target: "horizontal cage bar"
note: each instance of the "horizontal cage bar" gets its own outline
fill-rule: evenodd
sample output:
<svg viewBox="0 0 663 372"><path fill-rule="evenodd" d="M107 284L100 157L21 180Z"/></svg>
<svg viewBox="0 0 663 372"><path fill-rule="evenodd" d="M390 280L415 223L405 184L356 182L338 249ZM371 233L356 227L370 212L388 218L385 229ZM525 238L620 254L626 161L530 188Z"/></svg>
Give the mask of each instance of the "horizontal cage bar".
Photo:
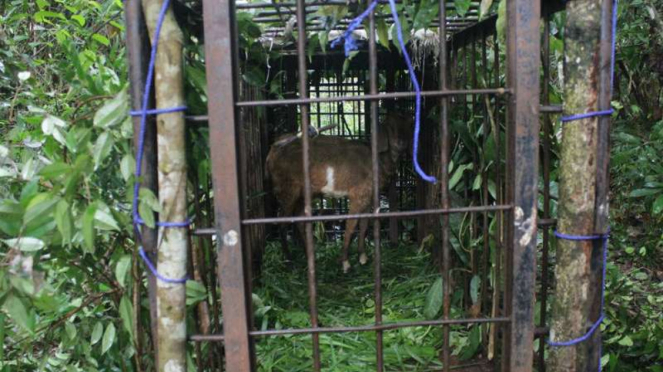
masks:
<svg viewBox="0 0 663 372"><path fill-rule="evenodd" d="M391 93L368 94L359 96L344 96L316 98L301 98L277 100L243 101L236 102L236 106L240 107L301 105L313 103L333 102L354 101L366 101L392 99L411 98L416 96L416 92L395 92ZM453 90L421 91L421 97L437 97L463 95L504 95L511 94L511 90L506 88L491 88L487 89L475 89Z"/></svg>
<svg viewBox="0 0 663 372"><path fill-rule="evenodd" d="M497 317L493 318L476 318L454 319L443 320L443 319L424 321L418 321L394 323L373 324L361 326L335 327L327 327L288 329L276 330L250 331L249 334L254 337L275 336L306 334L337 333L382 331L413 327L448 325L480 324L487 323L508 323L512 319L508 317ZM190 335L190 340L196 342L216 342L223 341L224 336L220 334L212 334L208 335L200 334Z"/></svg>

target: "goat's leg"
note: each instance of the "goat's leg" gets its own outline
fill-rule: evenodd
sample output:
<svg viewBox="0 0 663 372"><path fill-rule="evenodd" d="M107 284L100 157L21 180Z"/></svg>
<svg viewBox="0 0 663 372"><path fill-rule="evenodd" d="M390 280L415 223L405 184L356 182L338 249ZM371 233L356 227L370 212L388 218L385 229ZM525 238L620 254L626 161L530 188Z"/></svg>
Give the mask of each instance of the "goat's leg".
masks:
<svg viewBox="0 0 663 372"><path fill-rule="evenodd" d="M279 215L281 217L288 217L292 216L295 211L297 207L298 201L295 197L286 197L281 199L281 211ZM287 240L287 225L283 224L280 227L281 235L282 247L285 257L287 261L292 262L293 260L292 252L290 251Z"/></svg>
<svg viewBox="0 0 663 372"><path fill-rule="evenodd" d="M358 250L360 254L359 261L361 265L365 265L367 263L368 259L367 255L365 251L365 247L366 233L368 228L368 224L369 220L367 219L361 219L359 222L358 246Z"/></svg>
<svg viewBox="0 0 663 372"><path fill-rule="evenodd" d="M357 224L357 220L351 219L353 220L347 220L345 229L344 240L341 259L342 261L342 265L344 273L348 272L351 266L348 257L348 252L350 244L352 240L353 234ZM353 214L352 209L351 208L349 214Z"/></svg>
<svg viewBox="0 0 663 372"><path fill-rule="evenodd" d="M344 273L347 273L351 266L348 259L348 250L358 221L353 219L354 220L347 220L342 253L342 262ZM370 204L370 193L367 195L351 196L350 203L349 214L358 214L367 209ZM362 225L367 225L367 221L362 220Z"/></svg>

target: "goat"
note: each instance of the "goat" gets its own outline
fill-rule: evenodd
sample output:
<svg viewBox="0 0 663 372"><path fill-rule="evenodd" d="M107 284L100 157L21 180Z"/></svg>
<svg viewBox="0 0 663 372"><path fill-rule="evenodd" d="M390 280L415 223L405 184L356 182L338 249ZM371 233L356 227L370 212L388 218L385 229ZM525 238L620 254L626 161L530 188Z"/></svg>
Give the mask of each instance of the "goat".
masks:
<svg viewBox="0 0 663 372"><path fill-rule="evenodd" d="M337 198L348 197L350 203L349 214L368 213L372 204L373 180L371 149L370 145L360 141L333 136L319 136L311 139L309 149L311 192L313 197L323 196ZM295 141L280 146L272 145L266 160L266 171L271 180L274 195L282 207L279 216L303 215L304 184L301 141ZM413 120L397 114L389 114L378 130L379 189L383 189L397 168L399 156L408 146L413 130ZM358 220L350 219L346 223L341 259L344 273L350 269L348 251ZM359 223L358 249L360 254L360 264L365 264L368 259L364 249L364 239L369 221L363 218ZM283 244L286 255L290 255L285 238ZM302 225L298 224L298 229L303 236Z"/></svg>

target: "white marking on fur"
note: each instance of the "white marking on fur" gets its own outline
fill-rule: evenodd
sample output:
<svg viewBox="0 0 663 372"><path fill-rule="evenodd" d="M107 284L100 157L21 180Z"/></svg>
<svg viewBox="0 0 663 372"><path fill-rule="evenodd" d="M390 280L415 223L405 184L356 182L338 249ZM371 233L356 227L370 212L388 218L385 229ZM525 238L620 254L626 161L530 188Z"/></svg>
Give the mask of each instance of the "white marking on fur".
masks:
<svg viewBox="0 0 663 372"><path fill-rule="evenodd" d="M360 256L359 260L361 265L365 265L367 263L368 259L367 255L364 253L363 252Z"/></svg>
<svg viewBox="0 0 663 372"><path fill-rule="evenodd" d="M343 272L346 273L348 272L351 267L351 266L348 260L344 260L343 263Z"/></svg>
<svg viewBox="0 0 663 372"><path fill-rule="evenodd" d="M347 191L339 190L335 190L335 185L334 168L329 165L326 169L326 182L325 186L321 190L325 195L340 198L348 195Z"/></svg>

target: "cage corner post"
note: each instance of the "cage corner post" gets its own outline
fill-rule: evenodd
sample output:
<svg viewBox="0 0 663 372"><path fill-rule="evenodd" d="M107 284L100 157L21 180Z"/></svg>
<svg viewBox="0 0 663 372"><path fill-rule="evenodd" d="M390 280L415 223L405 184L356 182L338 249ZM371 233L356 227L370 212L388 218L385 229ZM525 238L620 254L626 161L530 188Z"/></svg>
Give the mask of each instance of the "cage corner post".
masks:
<svg viewBox="0 0 663 372"><path fill-rule="evenodd" d="M203 0L203 15L205 38L206 68L208 88L208 108L210 149L211 153L216 229L218 240L218 265L221 290L226 370L236 372L249 372L253 370L254 361L249 330L251 312L250 303L251 297L246 284L240 210L240 178L238 166L237 141L238 136L236 130L239 65L237 59L235 8L234 0Z"/></svg>
<svg viewBox="0 0 663 372"><path fill-rule="evenodd" d="M537 230L537 211L539 124L540 58L540 31L541 5L540 1L522 0L509 0L507 4L507 54L507 85L510 90L508 113L509 128L507 161L510 165L507 177L508 200L512 205L507 232L507 243L512 248L507 260L506 315L512 319L506 330L503 370L513 372L532 372L533 363L534 315Z"/></svg>

